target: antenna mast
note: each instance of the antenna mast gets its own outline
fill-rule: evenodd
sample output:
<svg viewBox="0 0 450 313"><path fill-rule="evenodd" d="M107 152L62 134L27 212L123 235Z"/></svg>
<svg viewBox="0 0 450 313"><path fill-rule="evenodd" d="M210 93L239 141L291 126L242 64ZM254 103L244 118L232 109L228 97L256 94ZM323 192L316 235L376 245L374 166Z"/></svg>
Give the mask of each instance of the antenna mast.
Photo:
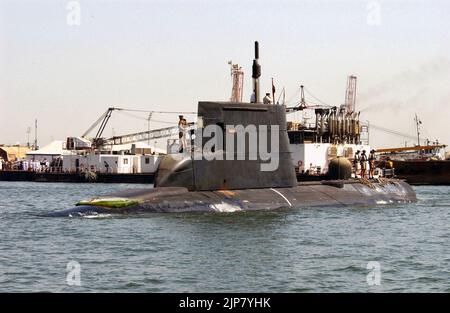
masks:
<svg viewBox="0 0 450 313"><path fill-rule="evenodd" d="M416 124L417 136L418 147L419 145L420 147L420 124L422 124L422 122L418 117L416 113L415 115L415 119L414 119Z"/></svg>
<svg viewBox="0 0 450 313"><path fill-rule="evenodd" d="M152 113L154 112L150 112L147 119L148 132L150 132L150 121L152 117ZM148 144L150 147L150 136L148 139Z"/></svg>
<svg viewBox="0 0 450 313"><path fill-rule="evenodd" d="M27 146L29 149L30 145L30 139L31 127L27 127L26 133L27 135Z"/></svg>
<svg viewBox="0 0 450 313"><path fill-rule="evenodd" d="M34 150L38 150L37 136L37 132L38 124L37 119L35 119L35 131L34 146Z"/></svg>

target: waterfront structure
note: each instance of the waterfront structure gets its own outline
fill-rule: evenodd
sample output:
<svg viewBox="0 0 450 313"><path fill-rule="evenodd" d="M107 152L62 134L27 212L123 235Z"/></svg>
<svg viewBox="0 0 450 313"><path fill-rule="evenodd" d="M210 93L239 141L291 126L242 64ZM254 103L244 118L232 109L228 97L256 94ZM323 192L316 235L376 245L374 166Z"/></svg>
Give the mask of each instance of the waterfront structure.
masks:
<svg viewBox="0 0 450 313"><path fill-rule="evenodd" d="M118 154L88 154L86 155L68 155L63 158L62 171L67 173L82 172L108 173L121 174L153 173L154 173L161 159L161 155L146 155Z"/></svg>
<svg viewBox="0 0 450 313"><path fill-rule="evenodd" d="M66 141L54 140L52 142L37 150L28 151L26 154L26 159L30 161L46 162L50 162L56 159L61 158L65 156L75 154L70 150L66 150Z"/></svg>
<svg viewBox="0 0 450 313"><path fill-rule="evenodd" d="M14 162L20 159L25 158L27 152L31 151L31 148L27 146L13 145L15 146L0 146L0 158L5 162Z"/></svg>

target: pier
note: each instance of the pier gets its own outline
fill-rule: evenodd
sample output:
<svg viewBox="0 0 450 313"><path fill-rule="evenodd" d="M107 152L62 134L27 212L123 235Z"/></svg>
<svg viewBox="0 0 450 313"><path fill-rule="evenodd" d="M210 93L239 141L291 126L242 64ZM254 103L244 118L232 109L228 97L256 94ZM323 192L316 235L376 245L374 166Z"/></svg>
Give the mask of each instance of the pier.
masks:
<svg viewBox="0 0 450 313"><path fill-rule="evenodd" d="M154 180L154 173L131 173L127 174L107 173L96 173L92 172L80 173L57 173L45 172L23 171L0 171L0 181L19 181L42 182L54 182L77 183L125 183L148 184L153 184Z"/></svg>

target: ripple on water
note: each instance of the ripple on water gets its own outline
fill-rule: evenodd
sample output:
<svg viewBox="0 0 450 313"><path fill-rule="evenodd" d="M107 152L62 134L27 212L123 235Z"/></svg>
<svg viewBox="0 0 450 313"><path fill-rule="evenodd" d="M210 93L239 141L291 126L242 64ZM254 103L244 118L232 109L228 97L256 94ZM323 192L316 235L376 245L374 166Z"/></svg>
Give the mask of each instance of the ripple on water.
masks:
<svg viewBox="0 0 450 313"><path fill-rule="evenodd" d="M377 207L301 208L259 212L163 214L145 214L137 216L97 216L81 218L45 218L37 215L70 207L80 199L128 188L149 188L140 185L62 184L0 182L0 239L0 291L73 292L103 292L107 291L142 292L349 292L449 292L450 244L449 238L450 206L450 187L414 187L419 199L419 203L383 205ZM369 287L366 281L369 270L365 267L370 260L381 264L381 287ZM81 286L66 285L67 265L68 261L78 261L81 269Z"/></svg>

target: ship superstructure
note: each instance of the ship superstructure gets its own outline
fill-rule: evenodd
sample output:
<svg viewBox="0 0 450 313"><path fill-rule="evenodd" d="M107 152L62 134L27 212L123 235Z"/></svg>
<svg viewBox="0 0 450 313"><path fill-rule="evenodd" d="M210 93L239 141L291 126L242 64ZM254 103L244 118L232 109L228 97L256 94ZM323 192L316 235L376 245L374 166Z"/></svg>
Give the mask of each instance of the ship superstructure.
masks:
<svg viewBox="0 0 450 313"><path fill-rule="evenodd" d="M292 162L297 171L300 176L323 175L327 175L329 161L337 157L345 157L349 159L353 159L356 151L366 151L367 153L371 150L369 144L369 126L360 121L360 113L355 110L356 82L356 76L350 75L348 78L345 103L338 106L321 105L323 106L309 105L304 96L304 86L301 86L301 98L298 105L289 109L288 113L300 112L300 117L296 114L296 119L288 119L287 127L292 155Z"/></svg>

